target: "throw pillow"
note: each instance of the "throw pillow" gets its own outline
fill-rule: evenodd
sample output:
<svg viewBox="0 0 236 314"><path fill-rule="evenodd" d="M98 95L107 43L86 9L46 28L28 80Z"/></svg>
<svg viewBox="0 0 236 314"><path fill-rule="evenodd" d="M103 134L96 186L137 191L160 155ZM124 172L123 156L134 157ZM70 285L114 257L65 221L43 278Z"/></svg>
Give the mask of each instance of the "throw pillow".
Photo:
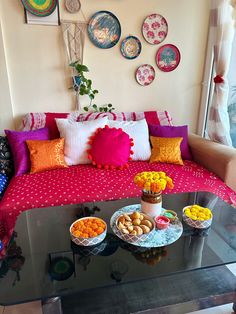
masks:
<svg viewBox="0 0 236 314"><path fill-rule="evenodd" d="M115 168L122 169L128 166L127 162L131 159L130 155L134 154L131 148L133 145L133 140L128 137L130 136L120 129L113 128L109 128L109 126L104 126L106 127L102 129L97 131L96 132L94 137L93 135L90 142L92 147L88 152L88 158L92 161L93 165L97 165L98 168L113 169Z"/></svg>
<svg viewBox="0 0 236 314"><path fill-rule="evenodd" d="M64 155L64 138L58 138L60 139L48 140L27 140L26 142L28 146L30 154L31 166L30 173L34 173L49 170L68 167L65 162Z"/></svg>
<svg viewBox="0 0 236 314"><path fill-rule="evenodd" d="M72 121L68 119L56 119L57 126L61 137L65 138L65 145L64 150L65 160L68 165L86 164L91 163L87 156L87 151L90 147L88 143L89 139L94 133L98 128L103 128L107 123L107 117L91 121L77 122Z"/></svg>
<svg viewBox="0 0 236 314"><path fill-rule="evenodd" d="M6 188L8 183L8 180L6 175L0 173L0 199L1 199Z"/></svg>
<svg viewBox="0 0 236 314"><path fill-rule="evenodd" d="M120 128L130 136L130 138L133 138L134 142L134 146L133 148L134 154L132 159L135 161L139 160L144 161L149 159L151 155L151 149L149 139L149 134L148 127L147 123L145 119L137 121L113 121L109 120L107 124L111 127Z"/></svg>
<svg viewBox="0 0 236 314"><path fill-rule="evenodd" d="M192 160L192 156L188 145L188 127L187 125L181 126L166 126L154 125L150 124L149 126L150 136L163 137L171 137L169 138L178 137L182 137L183 139L180 146L182 159Z"/></svg>
<svg viewBox="0 0 236 314"><path fill-rule="evenodd" d="M182 137L176 138L172 138L152 137L151 135L152 152L150 160L150 163L155 162L171 163L176 164L183 165L183 161L181 157L181 154L180 145L182 141Z"/></svg>
<svg viewBox="0 0 236 314"><path fill-rule="evenodd" d="M0 173L5 175L8 177L6 178L11 178L14 172L14 167L12 153L11 153L9 144L7 138L4 136L0 136Z"/></svg>
<svg viewBox="0 0 236 314"><path fill-rule="evenodd" d="M13 156L15 172L15 175L18 176L30 171L30 161L28 149L26 142L26 140L49 140L49 132L47 128L38 129L38 130L30 131L25 131L21 132L17 131L5 130L5 133L7 137Z"/></svg>

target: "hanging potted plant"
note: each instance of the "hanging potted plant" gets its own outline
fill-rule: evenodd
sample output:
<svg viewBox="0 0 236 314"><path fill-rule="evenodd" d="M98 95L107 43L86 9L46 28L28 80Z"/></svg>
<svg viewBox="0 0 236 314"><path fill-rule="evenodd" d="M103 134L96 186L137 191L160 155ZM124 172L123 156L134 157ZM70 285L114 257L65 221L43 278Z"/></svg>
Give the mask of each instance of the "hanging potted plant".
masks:
<svg viewBox="0 0 236 314"><path fill-rule="evenodd" d="M84 111L88 111L91 110L95 112L110 112L115 109L111 104L100 106L95 105L97 104L92 104L93 101L95 97L98 92L98 90L92 88L92 80L85 77L84 73L89 72L89 70L87 66L80 63L79 64L79 60L69 64L70 67L74 68L76 74L73 78L73 88L76 92L77 94L82 95L80 96L86 95L89 97L90 101L89 105L84 107Z"/></svg>

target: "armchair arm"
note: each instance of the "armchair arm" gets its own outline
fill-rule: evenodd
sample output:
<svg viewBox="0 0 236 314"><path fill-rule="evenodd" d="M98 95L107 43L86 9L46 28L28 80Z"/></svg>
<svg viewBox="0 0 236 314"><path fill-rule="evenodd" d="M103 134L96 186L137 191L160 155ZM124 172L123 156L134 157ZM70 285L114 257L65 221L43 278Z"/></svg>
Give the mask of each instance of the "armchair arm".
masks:
<svg viewBox="0 0 236 314"><path fill-rule="evenodd" d="M214 173L218 176L232 189L236 192L236 149L231 147L226 146L222 144L214 142L210 140L206 139L194 134L189 134L188 143L191 149L194 161L198 163Z"/></svg>

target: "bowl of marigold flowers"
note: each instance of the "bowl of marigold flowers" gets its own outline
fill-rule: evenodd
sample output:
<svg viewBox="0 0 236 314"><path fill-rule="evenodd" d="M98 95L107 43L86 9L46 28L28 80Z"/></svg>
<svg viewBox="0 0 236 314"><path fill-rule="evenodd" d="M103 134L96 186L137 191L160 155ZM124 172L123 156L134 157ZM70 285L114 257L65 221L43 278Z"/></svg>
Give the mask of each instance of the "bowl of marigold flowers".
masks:
<svg viewBox="0 0 236 314"><path fill-rule="evenodd" d="M183 219L185 222L187 224L194 228L200 229L209 228L212 223L213 216L212 211L208 208L200 206L201 205L193 204L195 205L190 205L183 208Z"/></svg>
<svg viewBox="0 0 236 314"><path fill-rule="evenodd" d="M104 240L106 236L107 230L107 225L105 221L97 217L85 217L79 219L75 221L71 224L70 229L71 240L76 244L82 246L91 246L96 245Z"/></svg>

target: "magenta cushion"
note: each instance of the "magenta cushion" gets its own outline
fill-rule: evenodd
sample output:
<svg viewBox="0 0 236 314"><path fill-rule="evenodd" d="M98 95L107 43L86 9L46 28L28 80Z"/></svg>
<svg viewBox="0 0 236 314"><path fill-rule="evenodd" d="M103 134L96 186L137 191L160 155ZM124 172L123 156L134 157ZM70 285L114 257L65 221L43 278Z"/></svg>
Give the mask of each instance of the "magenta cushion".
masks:
<svg viewBox="0 0 236 314"><path fill-rule="evenodd" d="M21 132L17 131L5 130L5 133L7 137L12 152L14 163L15 173L16 177L30 171L30 160L28 148L26 142L26 140L48 140L50 139L49 132L48 128L41 128L41 129L30 131L23 131Z"/></svg>
<svg viewBox="0 0 236 314"><path fill-rule="evenodd" d="M104 128L98 129L94 137L92 137L91 144L91 150L89 150L88 158L91 159L93 164L100 168L110 169L117 168L121 169L127 166L127 162L131 159L129 155L133 153L131 150L131 146L133 145L133 141L128 134L121 129L114 128L110 128L107 126Z"/></svg>
<svg viewBox="0 0 236 314"><path fill-rule="evenodd" d="M181 126L165 126L155 125L149 124L149 128L150 136L163 137L180 137L184 138L180 146L181 150L181 155L182 159L191 160L192 160L192 156L188 145L188 127L187 125Z"/></svg>

